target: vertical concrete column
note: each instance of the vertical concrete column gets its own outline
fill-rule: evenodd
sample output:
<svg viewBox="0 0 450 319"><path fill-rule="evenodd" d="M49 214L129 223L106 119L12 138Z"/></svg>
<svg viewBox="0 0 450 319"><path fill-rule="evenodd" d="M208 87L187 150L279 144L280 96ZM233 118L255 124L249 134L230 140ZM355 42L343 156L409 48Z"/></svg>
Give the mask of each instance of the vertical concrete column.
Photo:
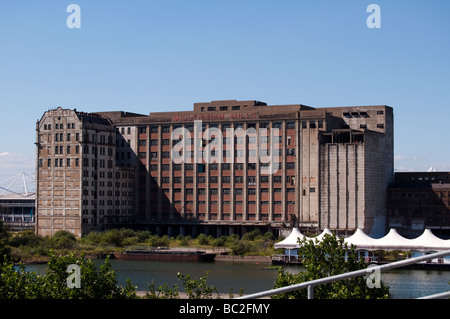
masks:
<svg viewBox="0 0 450 319"><path fill-rule="evenodd" d="M191 133L191 137L193 137L193 150L194 154L193 161L193 203L194 201L193 210L193 215L195 219L199 219L198 204L198 183L197 179L198 175L198 168L199 160L198 153L199 145L198 137L199 139L199 134L197 126L194 123L193 132Z"/></svg>
<svg viewBox="0 0 450 319"><path fill-rule="evenodd" d="M247 142L248 137L247 134L245 134L243 138L243 142L244 148L243 153L244 157L243 170L244 187L243 194L243 204L244 202L243 210L243 214L242 221L247 221L248 219L248 190L249 186L248 179L248 140ZM245 132L246 132L247 128L247 122L243 122L243 128Z"/></svg>
<svg viewBox="0 0 450 319"><path fill-rule="evenodd" d="M169 197L171 205L169 207L169 219L172 220L174 219L174 194L173 187L174 189L173 176L173 162L172 160L169 164L169 178L170 184L169 193ZM173 129L173 124L170 124L170 127L169 130L171 134ZM172 141L170 141L170 146L172 145Z"/></svg>
<svg viewBox="0 0 450 319"><path fill-rule="evenodd" d="M301 155L300 139L300 135L301 129L300 120L295 121L295 142L294 140L295 146L295 155L296 153L295 160L295 203L294 210L296 214L297 223L298 224L293 226L298 226L299 221L300 223L301 214L301 210L300 212L301 204L300 206L301 200L300 187L300 168L299 170Z"/></svg>
<svg viewBox="0 0 450 319"><path fill-rule="evenodd" d="M282 134L281 141L282 139L281 156L281 160L282 182L282 189L281 187L282 193L282 221L287 221L288 217L286 213L287 209L286 190L286 140L286 121L281 121L282 125L281 130Z"/></svg>
<svg viewBox="0 0 450 319"><path fill-rule="evenodd" d="M269 221L272 222L274 221L274 216L273 211L274 207L273 200L273 174L269 174ZM269 121L269 132L268 139L269 141L268 146L270 149L270 154L273 159L273 148L274 142L273 125L273 121Z"/></svg>
<svg viewBox="0 0 450 319"><path fill-rule="evenodd" d="M157 182L159 187L158 188L158 211L157 215L159 220L163 219L162 218L162 198L163 194L162 187L162 157L162 126L158 124L158 160L157 158L158 169Z"/></svg>
<svg viewBox="0 0 450 319"><path fill-rule="evenodd" d="M230 167L230 185L232 185L232 187L230 187L230 199L231 197L230 205L231 209L230 214L230 221L232 221L236 220L235 198L235 186L234 188L235 182L235 158L234 153L235 149L234 142L234 135L226 137L230 139L230 143L227 144L227 150L229 151L231 160ZM231 131L234 131L235 125L234 127L234 122L231 122L230 125Z"/></svg>
<svg viewBox="0 0 450 319"><path fill-rule="evenodd" d="M256 213L255 211L256 218L255 216L256 221L262 220L261 219L261 196L260 191L261 193L260 176L260 146L259 148L260 142L260 131L259 122L256 122L256 159L257 157L256 166Z"/></svg>
<svg viewBox="0 0 450 319"><path fill-rule="evenodd" d="M219 150L216 150L216 152L219 152L219 158L222 158L222 160L217 163L218 169L218 187L217 192L218 192L217 196L218 200L217 207L218 207L217 216L217 220L219 221L223 220L223 206L222 195L223 197L222 190L223 189L222 182L222 172L223 154L223 132L221 135L221 140L217 142L219 142L219 146L222 145L222 147L219 147ZM218 128L222 133L222 124L218 124Z"/></svg>
<svg viewBox="0 0 450 319"><path fill-rule="evenodd" d="M205 176L206 190L205 188L206 196L206 203L205 207L206 207L205 217L205 221L207 221L211 219L211 206L210 208L211 202L211 198L210 177L210 163L209 165L210 159L210 154L206 154L209 152L204 152L205 157ZM205 124L205 130L209 129L209 124ZM202 126L202 144L203 142L203 136L204 132Z"/></svg>
<svg viewBox="0 0 450 319"><path fill-rule="evenodd" d="M147 131L146 138L146 164L145 166L146 170L145 175L146 179L145 196L145 220L151 220L151 199L150 201L151 195L151 172L150 168L151 164L151 150L150 127L151 126L147 125L146 130ZM139 201L139 192L135 192L138 194L134 197ZM137 135L136 133L136 137L139 141L139 130ZM137 149L139 150L138 140L135 145L138 145ZM138 173L136 180L139 180L139 175ZM137 161L139 162L140 160L138 157ZM138 189L140 188L135 188Z"/></svg>

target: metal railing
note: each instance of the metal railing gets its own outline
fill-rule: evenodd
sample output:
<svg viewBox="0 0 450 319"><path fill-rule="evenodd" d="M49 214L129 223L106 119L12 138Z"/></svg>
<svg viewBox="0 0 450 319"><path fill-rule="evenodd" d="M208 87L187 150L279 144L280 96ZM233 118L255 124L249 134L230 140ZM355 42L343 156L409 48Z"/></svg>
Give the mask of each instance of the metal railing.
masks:
<svg viewBox="0 0 450 319"><path fill-rule="evenodd" d="M373 274L376 271L383 271L391 269L398 268L441 257L448 256L450 255L450 250L448 250L400 261L394 262L380 266L371 267L355 271L314 280L297 284L274 289L247 295L235 299L256 299L293 291L301 289L308 289L308 299L313 299L314 295L314 287L318 285L324 284L356 277ZM422 298L443 298L450 295L450 291L445 293L424 297Z"/></svg>

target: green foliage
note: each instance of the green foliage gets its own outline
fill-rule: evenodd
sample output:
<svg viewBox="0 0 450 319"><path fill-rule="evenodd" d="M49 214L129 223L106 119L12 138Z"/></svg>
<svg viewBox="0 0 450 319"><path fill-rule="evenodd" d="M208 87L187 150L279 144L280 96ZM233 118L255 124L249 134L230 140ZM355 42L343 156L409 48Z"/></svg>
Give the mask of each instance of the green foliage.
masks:
<svg viewBox="0 0 450 319"><path fill-rule="evenodd" d="M5 262L3 261L9 260L10 256L10 249L7 245L9 241L10 235L6 228L1 220L0 221L0 263Z"/></svg>
<svg viewBox="0 0 450 319"><path fill-rule="evenodd" d="M156 288L154 281L148 285L148 290L145 297L147 299L177 299L179 298L178 285L174 285L173 288L169 288L168 284L166 283L163 285Z"/></svg>
<svg viewBox="0 0 450 319"><path fill-rule="evenodd" d="M257 230L247 233L239 241L239 237L233 235L229 236L226 242L226 246L230 248L233 255L269 255L273 252L272 248L268 249L268 248L273 246L274 240L274 235L269 232L264 235L261 234L259 230Z"/></svg>
<svg viewBox="0 0 450 319"><path fill-rule="evenodd" d="M200 245L210 245L210 241L213 239L212 236L206 236L206 235L202 233L203 234L199 234L196 239L197 239L197 243Z"/></svg>
<svg viewBox="0 0 450 319"><path fill-rule="evenodd" d="M338 239L334 236L326 235L321 242L303 239L300 243L299 255L302 256L302 261L306 271L298 274L287 273L280 269L274 287L277 288L344 273L367 268L368 264L363 259L359 259L353 245L349 250L342 238ZM369 288L364 277L363 276L354 278L316 286L314 288L314 298L323 299L379 299L390 298L389 287L382 283L380 288ZM296 291L277 295L272 298L281 299L287 298L292 299L307 298L307 289L301 289ZM345 259L347 254L347 262Z"/></svg>
<svg viewBox="0 0 450 319"><path fill-rule="evenodd" d="M165 235L161 237L157 235L153 235L149 237L146 242L147 244L153 247L168 247L170 244L170 238L166 235Z"/></svg>
<svg viewBox="0 0 450 319"><path fill-rule="evenodd" d="M118 285L115 273L111 268L110 259L106 259L104 264L97 269L91 260L83 257L77 257L74 253L64 256L56 256L52 251L48 265L48 269L45 275L40 275L33 272L26 272L22 263L16 271L12 262L5 262L0 265L0 299L115 299L136 298L135 289L128 280L125 288ZM67 279L69 275L67 268L70 264L75 264L80 267L81 275L81 288L69 288L67 284Z"/></svg>
<svg viewBox="0 0 450 319"><path fill-rule="evenodd" d="M151 237L151 233L148 231L135 231L131 229L121 228L123 229L112 229L107 231L101 232L91 232L83 237L80 242L86 245L102 246L105 247L109 246L120 247L129 246L145 242Z"/></svg>
<svg viewBox="0 0 450 319"><path fill-rule="evenodd" d="M185 236L181 234L179 234L176 239L178 241L179 241L181 246L189 246L190 244L191 237L189 236Z"/></svg>
<svg viewBox="0 0 450 319"><path fill-rule="evenodd" d="M207 271L205 275L200 277L196 279L191 279L190 275L185 276L179 273L177 275L178 279L182 281L184 288L185 292L189 299L211 299L213 293L217 293L217 297L219 295L216 286L208 286L207 282L208 276L210 271Z"/></svg>
<svg viewBox="0 0 450 319"><path fill-rule="evenodd" d="M71 249L75 247L76 243L76 237L71 233L67 231L62 230L57 232L56 232L51 239L53 248L60 249Z"/></svg>
<svg viewBox="0 0 450 319"><path fill-rule="evenodd" d="M14 247L25 246L33 247L37 247L38 246L44 242L42 236L36 235L34 231L28 230L26 230L19 233L15 236L10 239L9 244Z"/></svg>
<svg viewBox="0 0 450 319"><path fill-rule="evenodd" d="M44 261L48 259L51 249L62 255L75 250L79 254L84 253L91 255L111 253L128 246L170 247L179 246L195 246L195 245L226 248L234 255L261 255L268 256L274 253L273 246L275 236L269 232L263 235L259 230L246 233L242 239L236 234L215 238L210 235L201 234L194 240L189 236L179 235L176 239L165 236L152 235L149 231L137 231L129 229L113 229L101 232L93 231L79 239L69 232L60 230L52 236L43 236L36 234L32 231L24 231L11 236L1 224L0 226L0 258L6 254L15 261Z"/></svg>
<svg viewBox="0 0 450 319"><path fill-rule="evenodd" d="M216 293L219 299L219 294L217 289L214 285L208 286L207 281L210 271L207 271L204 276L200 276L199 278L191 279L191 275L183 275L180 273L177 274L177 278L181 281L184 288L186 294L189 299L212 299L214 293ZM178 285L175 284L172 288L165 284L156 288L154 281L148 285L149 290L146 294L145 298L150 299L178 299L180 296L178 289Z"/></svg>

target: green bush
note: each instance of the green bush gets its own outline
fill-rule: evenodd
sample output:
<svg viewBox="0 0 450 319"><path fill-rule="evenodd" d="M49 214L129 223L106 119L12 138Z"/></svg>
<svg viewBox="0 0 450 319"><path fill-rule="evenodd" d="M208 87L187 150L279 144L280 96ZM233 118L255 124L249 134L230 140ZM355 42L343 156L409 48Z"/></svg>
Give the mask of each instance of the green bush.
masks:
<svg viewBox="0 0 450 319"><path fill-rule="evenodd" d="M212 240L212 236L210 237L211 236L206 236L206 235L202 233L203 234L198 235L196 239L197 239L197 243L200 245L209 245L210 243L211 238Z"/></svg>
<svg viewBox="0 0 450 319"><path fill-rule="evenodd" d="M30 230L26 230L19 233L15 236L10 239L9 244L13 247L25 246L34 247L38 246L42 243L44 239L39 235L35 234L35 232Z"/></svg>
<svg viewBox="0 0 450 319"><path fill-rule="evenodd" d="M70 232L61 230L61 231L56 232L51 239L52 245L54 248L59 249L70 249L75 247L76 243L76 237L71 233Z"/></svg>
<svg viewBox="0 0 450 319"><path fill-rule="evenodd" d="M45 275L39 275L33 272L26 272L22 263L17 272L12 262L5 262L0 265L0 299L112 299L136 298L136 291L128 280L125 287L119 286L114 272L108 259L106 259L104 264L97 270L92 261L81 257L76 257L74 253L64 256L56 256L52 251L48 265L48 269ZM77 264L80 268L80 288L70 288L67 283L69 275L67 271L69 265Z"/></svg>
<svg viewBox="0 0 450 319"><path fill-rule="evenodd" d="M261 233L258 229L250 232L245 233L242 237L242 240L248 240L252 241L255 240L256 237L261 235Z"/></svg>
<svg viewBox="0 0 450 319"><path fill-rule="evenodd" d="M334 236L326 235L321 242L303 239L300 243L299 255L302 256L302 260L303 266L307 271L296 274L286 273L281 267L274 287L277 288L309 281L367 268L369 264L359 257L353 245L349 250L343 238L338 239ZM367 284L365 278L361 276L350 279L338 281L326 284L318 285L314 287L314 298L321 299L385 299L390 298L389 287L381 282L380 288L374 289L370 289ZM300 299L307 298L307 289L301 289L295 291L281 294L271 297L277 299Z"/></svg>

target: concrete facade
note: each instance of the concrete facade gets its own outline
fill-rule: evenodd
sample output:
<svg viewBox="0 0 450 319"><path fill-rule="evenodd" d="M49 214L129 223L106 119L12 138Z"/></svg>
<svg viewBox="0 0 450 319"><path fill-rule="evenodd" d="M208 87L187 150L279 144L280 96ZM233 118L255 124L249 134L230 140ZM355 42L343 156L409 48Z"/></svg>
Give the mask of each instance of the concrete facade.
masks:
<svg viewBox="0 0 450 319"><path fill-rule="evenodd" d="M108 228L121 223L131 223L134 219L134 169L130 171L116 166L116 130L109 120L102 118L98 115L59 108L46 112L37 124L37 135L36 140L37 150L36 207L36 233L43 235L52 235L59 230L67 230L78 236L88 233L89 231Z"/></svg>
<svg viewBox="0 0 450 319"><path fill-rule="evenodd" d="M238 233L257 228L263 231L298 226L304 231L319 232L327 227L339 233L353 232L358 226L373 235L385 231L386 205L386 189L393 177L393 109L387 106L370 106L315 108L303 105L268 105L264 102L228 100L194 104L193 111L151 113L147 115L122 112L102 112L81 117L80 112L58 109L47 112L38 123L38 175L38 187L41 191L38 201L38 230L44 233L69 226L78 234L128 221L137 227L146 228L158 233L195 235L201 233L216 235ZM74 141L73 147L84 148L86 143L96 147L105 147L106 155L80 154L80 168L45 168L48 159L56 160L60 154L51 154L45 151L62 143L45 139L45 124L55 124L58 117L67 118L66 122L74 122L79 134L104 139L109 143ZM111 181L116 189L110 197L108 179L104 185L104 193L92 186L92 169L84 166L93 160L104 160L107 166L97 168L107 175L111 171L115 178L129 177L126 182ZM266 172L272 162L263 161L264 145L271 146L270 154L278 156L279 169L272 173ZM118 203L114 196L121 196L120 203L127 205L121 209L91 205L95 200ZM183 162L176 162L171 150L178 141L182 147ZM64 206L54 204L61 189L65 190ZM222 136L205 136L215 128ZM182 136L172 136L179 129L184 129ZM248 133L243 136L237 133L241 129ZM215 146L220 137L220 148ZM128 191L121 189L126 184ZM219 155L224 158L218 162Z"/></svg>

